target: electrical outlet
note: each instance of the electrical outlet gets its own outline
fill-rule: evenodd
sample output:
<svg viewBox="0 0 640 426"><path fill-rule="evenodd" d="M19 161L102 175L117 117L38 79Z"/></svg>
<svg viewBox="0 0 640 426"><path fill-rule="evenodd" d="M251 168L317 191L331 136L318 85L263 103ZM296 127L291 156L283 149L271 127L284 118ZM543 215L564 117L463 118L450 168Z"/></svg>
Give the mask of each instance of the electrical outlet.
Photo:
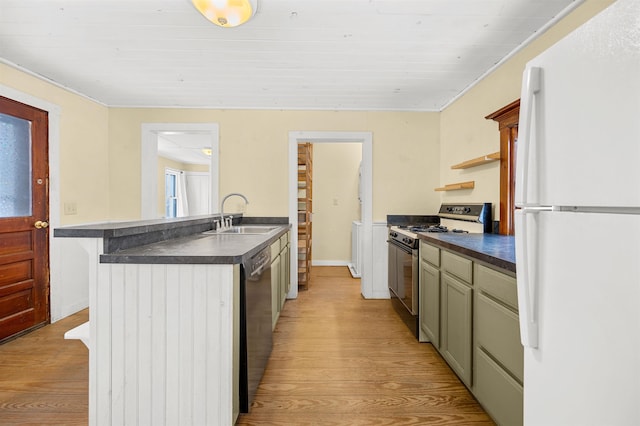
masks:
<svg viewBox="0 0 640 426"><path fill-rule="evenodd" d="M76 215L77 213L77 204L74 202L65 202L64 205L64 214L67 215Z"/></svg>

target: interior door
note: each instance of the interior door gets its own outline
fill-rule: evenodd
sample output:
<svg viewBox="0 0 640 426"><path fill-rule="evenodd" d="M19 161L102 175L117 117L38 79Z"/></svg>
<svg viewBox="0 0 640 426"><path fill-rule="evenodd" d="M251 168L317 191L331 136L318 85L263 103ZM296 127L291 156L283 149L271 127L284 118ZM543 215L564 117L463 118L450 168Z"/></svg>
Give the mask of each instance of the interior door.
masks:
<svg viewBox="0 0 640 426"><path fill-rule="evenodd" d="M183 176L186 180L187 197L189 209L189 215L201 215L208 214L210 203L210 177L209 173L201 172L185 172Z"/></svg>
<svg viewBox="0 0 640 426"><path fill-rule="evenodd" d="M0 96L0 342L50 321L49 298L48 179L48 117L46 112Z"/></svg>

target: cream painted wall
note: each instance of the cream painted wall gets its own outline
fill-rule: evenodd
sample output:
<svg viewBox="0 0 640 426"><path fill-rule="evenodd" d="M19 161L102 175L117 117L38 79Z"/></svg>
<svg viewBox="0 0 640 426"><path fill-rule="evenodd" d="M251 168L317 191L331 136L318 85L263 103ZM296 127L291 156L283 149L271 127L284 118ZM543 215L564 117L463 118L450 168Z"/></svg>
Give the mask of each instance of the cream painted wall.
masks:
<svg viewBox="0 0 640 426"><path fill-rule="evenodd" d="M7 86L56 105L60 107L60 181L52 184L58 184L60 189L61 206L49 206L60 210L61 225L109 220L108 108L21 71L0 63L0 84ZM64 215L63 208L64 203L75 203L77 207L77 215Z"/></svg>
<svg viewBox="0 0 640 426"><path fill-rule="evenodd" d="M22 71L0 63L0 83L60 106L61 110L60 137L60 180L61 206L68 202L77 204L77 215L61 215L62 225L107 220L136 219L140 217L140 125L146 122L216 122L220 124L221 150L220 193L243 192L250 198L247 215L287 215L287 133L292 130L345 131L373 131L373 220L385 220L387 214L419 214L435 212L441 201L490 201L497 204L499 198L498 179L499 172L496 163L464 171L451 170L449 165L498 150L497 124L483 119L486 115L519 97L521 74L525 62L610 4L612 0L587 0L584 4L483 80L441 113L407 112L209 110L179 109L139 109L109 108L56 86ZM433 187L462 180L476 180L476 190L435 194Z"/></svg>
<svg viewBox="0 0 640 426"><path fill-rule="evenodd" d="M108 111L106 107L9 66L0 63L0 92L7 95L50 111L50 178L49 187L50 191L49 220L52 229L66 224L93 222L108 220L109 209L108 168ZM89 299L88 283L91 275L90 257L85 245L73 239L52 238L50 229L49 254L49 272L51 321L56 321L87 307ZM63 203L76 203L77 215L63 215Z"/></svg>
<svg viewBox="0 0 640 426"><path fill-rule="evenodd" d="M165 168L170 168L183 171L204 172L208 172L210 167L206 165L190 164L175 161L158 155L157 160L158 165L157 169L158 195L158 213L162 218L165 214Z"/></svg>
<svg viewBox="0 0 640 426"><path fill-rule="evenodd" d="M474 180L476 187L472 190L441 192L441 202L492 202L494 206L494 219L499 220L499 161L466 170L451 170L451 165L493 152L499 151L499 136L497 123L483 118L520 97L522 73L527 61L539 54L613 2L609 0L587 0L586 2L485 78L441 113L441 154L440 185L451 183Z"/></svg>
<svg viewBox="0 0 640 426"><path fill-rule="evenodd" d="M315 143L313 147L313 229L312 233L313 243L313 252L312 261L329 262L333 264L341 262L345 264L351 261L351 226L353 221L361 218L360 204L358 200L358 179L359 165L362 158L362 144L356 143Z"/></svg>
<svg viewBox="0 0 640 426"><path fill-rule="evenodd" d="M293 131L371 131L373 135L373 220L384 221L387 214L418 214L435 211L439 203L439 196L431 190L437 183L439 174L439 113L417 112L295 111L253 110L149 109L109 108L109 138L111 205L110 215L113 220L136 219L140 217L140 186L130 182L140 182L140 154L141 124L158 122L214 122L220 125L220 195L238 191L247 196L250 202L245 212L247 216L288 216L288 132Z"/></svg>
<svg viewBox="0 0 640 426"><path fill-rule="evenodd" d="M497 204L499 198L498 181L499 172L495 164L464 171L452 171L449 165L498 150L497 124L483 119L487 115L519 97L521 73L527 60L550 46L560 38L610 4L612 0L587 0L579 8L483 80L441 113L408 112L207 110L183 109L134 109L110 108L61 88L28 73L0 63L0 84L58 106L60 110L60 182L52 182L60 191L60 205L50 207L59 211L60 223L53 226L113 220L136 219L140 217L140 160L141 124L157 122L215 122L220 124L220 193L244 192L251 201L245 214L287 216L288 131L369 131L373 133L373 221L385 221L387 214L421 214L435 212L441 201L490 201ZM51 286L52 316L54 321L86 306L88 298L86 286L88 271L79 271L80 260L66 268L61 259L61 244L52 240ZM443 194L434 192L433 187L461 180L476 180L476 190ZM77 215L63 215L63 203L76 203Z"/></svg>

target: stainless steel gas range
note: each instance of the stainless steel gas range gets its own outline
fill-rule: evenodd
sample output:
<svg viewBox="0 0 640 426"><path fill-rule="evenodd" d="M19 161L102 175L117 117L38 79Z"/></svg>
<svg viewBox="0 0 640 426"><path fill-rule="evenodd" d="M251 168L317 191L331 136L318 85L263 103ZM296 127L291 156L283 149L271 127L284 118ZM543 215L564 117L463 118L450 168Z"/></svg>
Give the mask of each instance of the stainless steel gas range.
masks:
<svg viewBox="0 0 640 426"><path fill-rule="evenodd" d="M391 299L395 309L414 335L418 338L419 310L419 273L419 242L418 233L428 232L486 233L491 232L492 226L491 203L479 204L442 204L437 216L388 216L389 231L388 236L388 282Z"/></svg>

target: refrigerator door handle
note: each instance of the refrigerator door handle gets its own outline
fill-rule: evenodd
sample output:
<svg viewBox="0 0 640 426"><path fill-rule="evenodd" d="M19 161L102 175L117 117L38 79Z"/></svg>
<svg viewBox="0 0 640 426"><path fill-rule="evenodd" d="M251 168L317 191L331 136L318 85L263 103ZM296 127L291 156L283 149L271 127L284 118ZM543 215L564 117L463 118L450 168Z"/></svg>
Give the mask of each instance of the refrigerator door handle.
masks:
<svg viewBox="0 0 640 426"><path fill-rule="evenodd" d="M538 213L551 210L551 208L544 207L516 209L515 214L515 232L518 237L516 241L517 291L518 298L521 341L524 347L538 348L539 323L537 274L538 270L538 253L536 231Z"/></svg>
<svg viewBox="0 0 640 426"><path fill-rule="evenodd" d="M518 146L516 154L516 186L515 203L519 206L525 206L535 204L537 200L532 202L529 198L528 180L531 175L529 169L531 159L532 131L535 123L532 122L534 101L541 88L541 68L537 67L529 67L524 71L523 82L523 102L521 106L520 117L518 141Z"/></svg>

